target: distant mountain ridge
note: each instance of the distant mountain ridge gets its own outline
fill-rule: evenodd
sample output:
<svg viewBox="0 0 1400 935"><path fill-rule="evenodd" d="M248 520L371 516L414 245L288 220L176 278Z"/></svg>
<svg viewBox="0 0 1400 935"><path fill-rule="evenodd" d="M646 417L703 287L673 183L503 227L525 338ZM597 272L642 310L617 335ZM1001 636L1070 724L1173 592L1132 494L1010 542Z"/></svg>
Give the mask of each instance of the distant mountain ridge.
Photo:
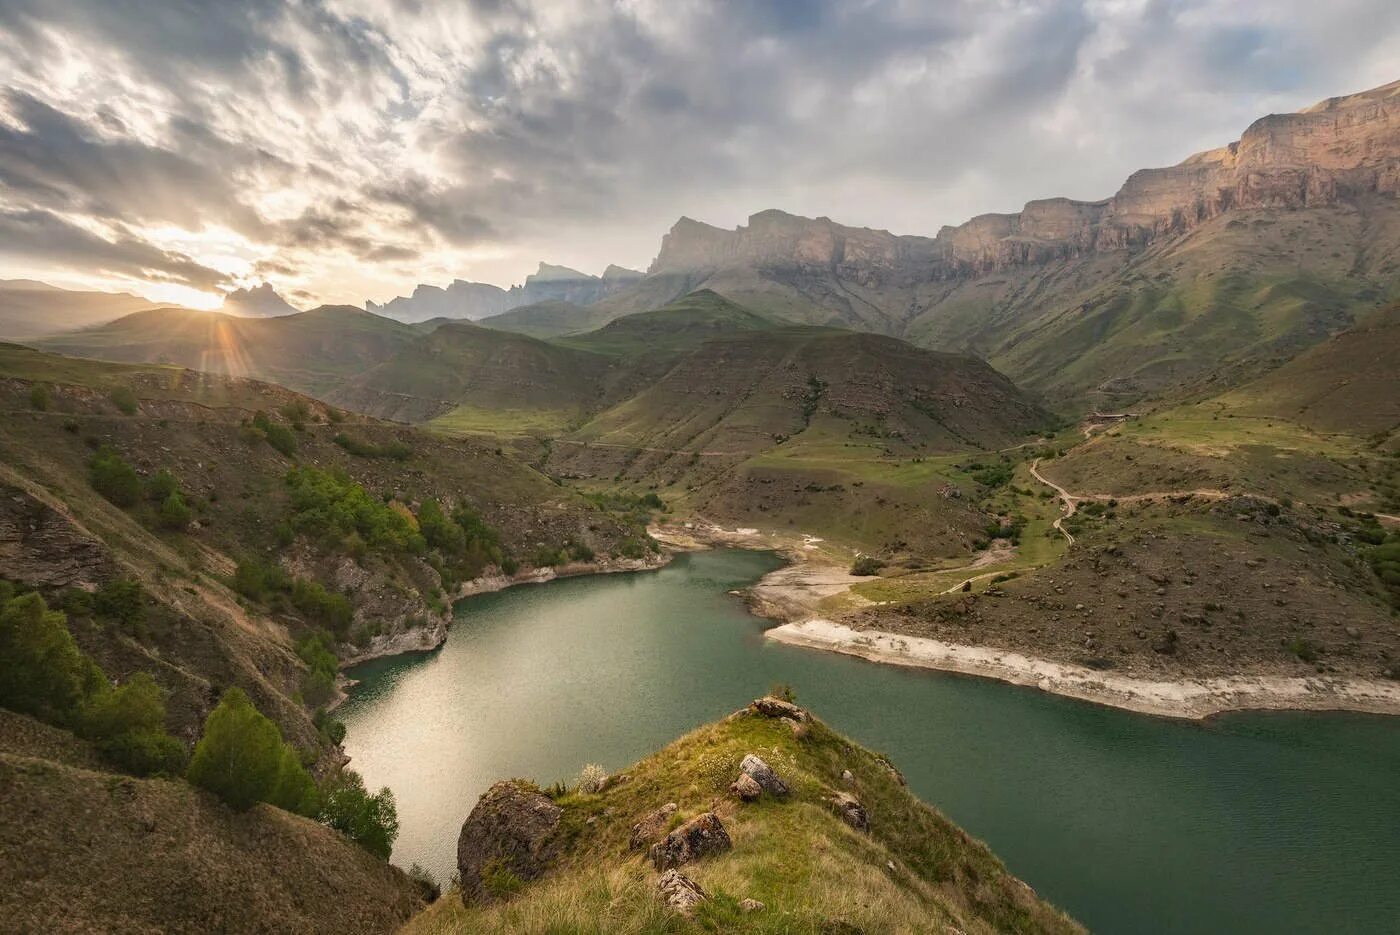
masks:
<svg viewBox="0 0 1400 935"><path fill-rule="evenodd" d="M958 226L944 226L935 237L897 236L885 231L847 227L825 218L805 219L771 209L751 216L748 225L728 231L683 217L662 240L661 249L648 274L684 272L737 264L785 264L845 269L857 278L895 270L937 279L970 275L1087 252L1140 247L1163 235L1184 232L1231 209L1320 207L1375 194L1400 192L1400 80L1370 91L1327 100L1297 113L1269 115L1254 122L1235 143L1192 156L1175 166L1133 172L1112 198L1090 202L1059 198L1033 200L1016 214L982 214Z"/></svg>
<svg viewBox="0 0 1400 935"><path fill-rule="evenodd" d="M153 307L156 303L132 294L69 290L32 280L0 280L0 339L25 340L107 322L136 311Z"/></svg>
<svg viewBox="0 0 1400 935"><path fill-rule="evenodd" d="M458 280L445 287L418 285L410 297L399 297L381 305L370 301L365 304L368 311L406 322L420 322L439 317L474 320L502 314L516 308L547 302L564 302L580 305L588 305L616 292L642 278L642 272L609 265L602 276L592 276L570 268L541 262L536 272L526 277L524 283L504 289L491 284Z"/></svg>

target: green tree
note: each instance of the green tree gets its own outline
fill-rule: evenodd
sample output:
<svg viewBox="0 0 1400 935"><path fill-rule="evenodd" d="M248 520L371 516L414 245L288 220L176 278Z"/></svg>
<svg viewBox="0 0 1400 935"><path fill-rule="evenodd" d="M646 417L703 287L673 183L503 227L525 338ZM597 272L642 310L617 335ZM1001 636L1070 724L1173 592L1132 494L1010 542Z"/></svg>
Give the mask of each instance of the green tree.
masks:
<svg viewBox="0 0 1400 935"><path fill-rule="evenodd" d="M139 635L144 633L146 621L145 591L139 582L130 578L118 578L107 582L91 595L91 605L93 612L100 616L116 622L127 632Z"/></svg>
<svg viewBox="0 0 1400 935"><path fill-rule="evenodd" d="M321 788L320 820L344 834L373 854L385 860L389 859L399 826L394 798L391 790L385 787L374 794L368 793L359 774L350 769L344 769L327 779Z"/></svg>
<svg viewBox="0 0 1400 935"><path fill-rule="evenodd" d="M108 446L102 446L94 456L89 465L89 481L94 490L114 504L124 508L135 505L141 497L141 481L135 470L123 460L117 452Z"/></svg>
<svg viewBox="0 0 1400 935"><path fill-rule="evenodd" d="M94 741L100 752L119 767L138 775L164 774L178 775L183 767L186 752L183 745L164 730L166 707L164 693L148 673L138 672L119 688L100 691L91 697L83 709L81 720L82 733Z"/></svg>
<svg viewBox="0 0 1400 935"><path fill-rule="evenodd" d="M31 386L29 394L29 399L31 407L40 411L45 411L49 409L51 400L51 394L48 386L41 383L36 383Z"/></svg>
<svg viewBox="0 0 1400 935"><path fill-rule="evenodd" d="M179 490L178 478L167 469L163 468L147 481L147 495L153 501L160 503Z"/></svg>
<svg viewBox="0 0 1400 935"><path fill-rule="evenodd" d="M37 592L11 598L7 593L0 616L0 705L53 723L68 724L83 701L106 685L106 679L94 662L80 651L67 628L65 614L49 610Z"/></svg>
<svg viewBox="0 0 1400 935"><path fill-rule="evenodd" d="M158 514L160 525L164 528L174 530L185 530L189 525L193 516L192 512L179 492L175 490L162 503Z"/></svg>
<svg viewBox="0 0 1400 935"><path fill-rule="evenodd" d="M294 748L288 744L283 744L280 757L277 778L269 801L274 805L294 813L313 818L319 814L319 792L312 777L302 764Z"/></svg>
<svg viewBox="0 0 1400 935"><path fill-rule="evenodd" d="M272 447L287 457L293 457L297 449L297 443L295 433L285 425L273 422L265 412L259 411L253 416L252 425L261 432Z"/></svg>
<svg viewBox="0 0 1400 935"><path fill-rule="evenodd" d="M245 810L260 801L269 801L277 787L282 759L282 738L276 725L258 711L244 692L237 687L229 689L206 720L203 735L197 744L187 772L189 781L213 792L235 809Z"/></svg>

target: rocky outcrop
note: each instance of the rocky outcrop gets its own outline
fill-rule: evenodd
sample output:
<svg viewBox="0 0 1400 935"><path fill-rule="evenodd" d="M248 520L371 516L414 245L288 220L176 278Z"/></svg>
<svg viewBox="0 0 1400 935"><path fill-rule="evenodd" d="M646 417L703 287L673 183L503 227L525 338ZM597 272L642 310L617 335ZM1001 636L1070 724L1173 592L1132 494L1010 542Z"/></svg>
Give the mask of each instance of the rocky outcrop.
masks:
<svg viewBox="0 0 1400 935"><path fill-rule="evenodd" d="M644 849L657 842L665 831L671 817L678 811L678 805L674 802L663 805L649 813L632 826L629 844L632 849Z"/></svg>
<svg viewBox="0 0 1400 935"><path fill-rule="evenodd" d="M862 803L851 794L843 792L837 792L829 800L843 821L852 828L859 831L866 831L869 827L868 814Z"/></svg>
<svg viewBox="0 0 1400 935"><path fill-rule="evenodd" d="M756 801L763 794L763 789L754 778L746 773L741 773L734 783L730 785L729 790L733 795L746 802Z"/></svg>
<svg viewBox="0 0 1400 935"><path fill-rule="evenodd" d="M766 762L755 754L748 754L742 760L740 766L741 772L751 778L766 792L776 797L785 797L790 791L788 786Z"/></svg>
<svg viewBox="0 0 1400 935"><path fill-rule="evenodd" d="M13 485L0 484L0 577L40 588L93 587L113 574L114 568L108 551L102 542L83 529L68 513Z"/></svg>
<svg viewBox="0 0 1400 935"><path fill-rule="evenodd" d="M458 864L463 902L468 905L502 898L510 888L501 882L531 881L542 875L560 854L563 845L557 832L563 811L532 784L517 779L496 783L482 795L463 825L458 842Z"/></svg>
<svg viewBox="0 0 1400 935"><path fill-rule="evenodd" d="M657 871L665 871L691 862L701 858L728 851L733 846L728 834L718 815L712 812L705 812L687 822L668 834L665 839L653 846L649 854L651 860Z"/></svg>
<svg viewBox="0 0 1400 935"><path fill-rule="evenodd" d="M800 722L808 719L805 711L794 704L769 696L765 696L750 703L753 709L766 717L789 719Z"/></svg>
<svg viewBox="0 0 1400 935"><path fill-rule="evenodd" d="M690 915L699 904L707 898L705 891L696 883L673 868L663 873L658 882L658 889L663 899L669 907L683 915Z"/></svg>

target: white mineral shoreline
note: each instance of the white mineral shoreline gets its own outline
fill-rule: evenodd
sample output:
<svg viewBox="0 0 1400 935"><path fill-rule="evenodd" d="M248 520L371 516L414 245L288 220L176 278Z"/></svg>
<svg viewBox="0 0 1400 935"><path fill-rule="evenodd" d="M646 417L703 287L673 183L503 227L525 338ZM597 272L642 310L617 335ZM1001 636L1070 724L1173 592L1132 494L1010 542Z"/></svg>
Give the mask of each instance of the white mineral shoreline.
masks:
<svg viewBox="0 0 1400 935"><path fill-rule="evenodd" d="M1013 651L951 643L879 631L859 631L819 617L771 628L765 635L776 642L843 653L882 663L939 670L994 679L1143 714L1196 720L1231 711L1264 709L1295 710L1342 710L1381 714L1400 714L1400 683L1326 677L1241 676L1165 681L1135 678L1029 656Z"/></svg>
<svg viewBox="0 0 1400 935"><path fill-rule="evenodd" d="M1400 682L1319 676L1297 677L1262 675L1158 680L1102 671L999 648L952 643L876 630L858 631L823 617L817 604L825 598L843 593L860 580L821 556L814 558L812 549L750 529L728 530L700 523L679 537L670 529L671 547L704 548L714 545L754 548L777 548L791 563L766 575L745 592L752 612L780 624L765 631L765 637L784 644L847 654L878 663L935 670L992 679L1147 715L1197 720L1232 711L1257 710L1339 710L1400 716Z"/></svg>

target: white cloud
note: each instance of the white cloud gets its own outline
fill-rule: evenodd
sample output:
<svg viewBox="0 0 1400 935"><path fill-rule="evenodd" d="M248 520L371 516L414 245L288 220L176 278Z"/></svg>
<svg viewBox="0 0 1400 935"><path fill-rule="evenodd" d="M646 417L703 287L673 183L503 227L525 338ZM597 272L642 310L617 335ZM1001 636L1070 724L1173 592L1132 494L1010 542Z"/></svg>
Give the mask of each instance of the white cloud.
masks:
<svg viewBox="0 0 1400 935"><path fill-rule="evenodd" d="M1129 171L1232 140L1255 116L1389 81L1400 50L1400 8L1388 0L1246 4L1216 0L1056 0L948 3L647 0L530 3L523 0L326 0L207 3L9 0L0 7L1 208L10 224L44 231L49 251L0 243L0 274L102 279L122 288L159 278L163 290L230 288L261 276L304 300L357 302L460 276L502 282L519 278L541 258L595 270L610 262L644 266L669 223L682 213L729 225L766 206L916 234L1044 196L1106 197Z"/></svg>

